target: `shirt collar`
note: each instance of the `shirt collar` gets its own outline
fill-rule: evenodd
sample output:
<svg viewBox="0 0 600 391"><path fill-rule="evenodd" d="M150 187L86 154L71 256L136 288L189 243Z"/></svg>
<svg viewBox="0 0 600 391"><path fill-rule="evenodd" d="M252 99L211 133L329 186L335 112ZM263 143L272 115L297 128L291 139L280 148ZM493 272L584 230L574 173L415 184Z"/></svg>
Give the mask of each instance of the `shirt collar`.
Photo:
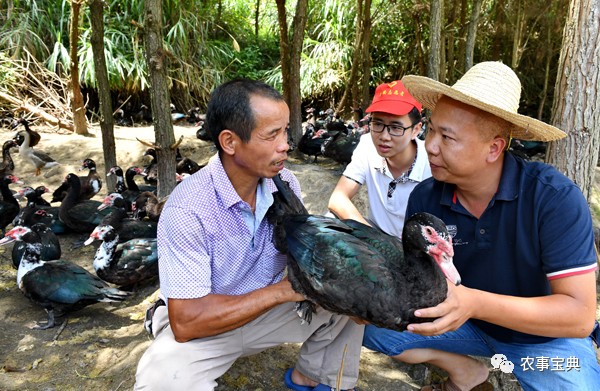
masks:
<svg viewBox="0 0 600 391"><path fill-rule="evenodd" d="M219 155L217 154L210 159L209 165L216 192L221 199L226 209L232 207L243 201L233 186L226 173ZM268 181L261 179L258 186L257 193L256 208L255 212L257 216L263 216L271 205L273 201L272 191L277 189L271 180Z"/></svg>
<svg viewBox="0 0 600 391"><path fill-rule="evenodd" d="M416 152L415 157L408 171L404 173L399 177L394 179L388 167L386 158L381 157L378 161L378 164L374 164L374 169L378 172L382 174L391 178L393 182L400 183L405 183L409 181L420 182L421 178L416 177L413 174L415 166L418 160L419 154L419 149L418 144L416 140L412 140L416 147Z"/></svg>
<svg viewBox="0 0 600 391"><path fill-rule="evenodd" d="M504 200L508 201L516 199L518 195L519 179L521 168L513 154L509 152L505 152L504 157L504 161L502 174L496 196L496 200Z"/></svg>

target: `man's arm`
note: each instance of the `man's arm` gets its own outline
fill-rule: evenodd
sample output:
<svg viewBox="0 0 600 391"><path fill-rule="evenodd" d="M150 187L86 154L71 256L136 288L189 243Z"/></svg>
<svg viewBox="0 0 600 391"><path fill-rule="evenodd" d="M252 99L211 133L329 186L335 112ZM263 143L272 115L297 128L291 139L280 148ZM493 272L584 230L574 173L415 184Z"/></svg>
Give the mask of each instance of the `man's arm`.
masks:
<svg viewBox="0 0 600 391"><path fill-rule="evenodd" d="M209 294L201 298L193 299L168 299L168 310L170 323L176 340L181 343L194 339L220 334L237 328L253 320L279 304L304 300L304 297L293 290L288 280L284 278L281 282L241 295L234 296L215 294Z"/></svg>
<svg viewBox="0 0 600 391"><path fill-rule="evenodd" d="M328 205L328 209L340 219L352 219L368 225L370 225L358 210L351 200L357 194L360 189L360 184L344 176L341 176L337 184L330 197Z"/></svg>
<svg viewBox="0 0 600 391"><path fill-rule="evenodd" d="M455 287L450 284L448 298L437 306L416 311L415 315L423 317L440 317L432 322L409 325L409 330L422 335L436 335L455 330L470 318L478 319L524 333L549 337L583 338L589 336L594 326L596 307L596 281L594 272L550 280L552 295L537 297L519 297L495 294L462 286Z"/></svg>

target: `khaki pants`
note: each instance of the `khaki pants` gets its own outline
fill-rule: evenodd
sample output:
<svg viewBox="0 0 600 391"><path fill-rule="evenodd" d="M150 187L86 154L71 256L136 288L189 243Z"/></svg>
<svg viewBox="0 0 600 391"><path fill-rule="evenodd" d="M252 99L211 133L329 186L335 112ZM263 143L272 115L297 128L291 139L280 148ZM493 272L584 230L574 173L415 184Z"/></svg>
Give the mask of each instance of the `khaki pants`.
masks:
<svg viewBox="0 0 600 391"><path fill-rule="evenodd" d="M335 386L345 346L347 345L341 389L350 389L354 387L358 378L360 353L364 328L345 316L334 314L319 307L310 324L303 324L293 309L295 303L286 303L275 308L251 322L237 329L215 336L193 340L183 343L176 342L168 321L167 307L163 306L157 309L153 318L153 328L157 334L156 338L142 357L137 367L135 390L213 390L217 384L215 380L224 374L233 364L237 358L256 354L268 348L287 343L303 343L295 369L317 381L331 386Z"/></svg>

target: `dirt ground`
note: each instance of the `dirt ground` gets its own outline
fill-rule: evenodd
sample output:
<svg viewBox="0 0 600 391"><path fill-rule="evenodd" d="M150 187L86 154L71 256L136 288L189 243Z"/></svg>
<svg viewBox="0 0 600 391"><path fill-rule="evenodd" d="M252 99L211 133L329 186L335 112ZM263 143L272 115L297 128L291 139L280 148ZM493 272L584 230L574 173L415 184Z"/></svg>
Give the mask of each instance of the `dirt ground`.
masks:
<svg viewBox="0 0 600 391"><path fill-rule="evenodd" d="M46 312L23 296L16 285L16 271L11 267L10 245L0 249L0 390L127 390L133 387L136 364L151 341L143 329L142 321L145 310L157 295L158 284L144 287L123 303L99 303L70 314L65 327L60 328L64 318L58 318L56 328L45 330L31 330L32 325L46 321ZM44 151L60 163L58 167L45 171L38 177L34 177L34 169L20 158L16 150L11 154L16 166L14 174L24 181L23 185L10 186L14 190L25 185L34 186L45 185L52 191L59 186L67 173L86 174L78 171L84 158L93 158L97 164L99 173L104 173L102 143L99 128L91 128L94 138L68 134L49 128L31 126L43 136L36 149ZM218 390L284 390L282 376L288 367L293 366L299 347L295 345L286 345L240 361L219 381ZM340 165L330 160L320 158L316 165L309 159L302 161L291 159L288 165L297 175L304 188L304 198L310 213L325 213L327 200L341 172ZM134 165L142 166L148 162L142 156L146 147L135 139L154 141L153 129L148 127L122 128L116 127L115 132L118 164L124 168ZM386 357L367 352L363 360L363 390L385 390L387 385L406 376ZM215 151L211 143L198 140L195 136L196 128L175 126L175 137L185 136L180 148L183 155L204 164ZM60 235L63 258L74 262L93 272L92 262L98 243L74 251L70 246L79 235ZM0 129L0 144L14 136L15 130ZM94 199L100 200L107 194L106 185Z"/></svg>
<svg viewBox="0 0 600 391"><path fill-rule="evenodd" d="M11 246L0 249L0 390L65 390L132 390L137 362L151 342L142 326L143 313L157 295L158 283L136 291L132 297L123 303L99 303L70 314L65 325L60 327L64 319L59 318L57 327L46 330L31 330L35 322L46 322L46 312L23 296L16 285L16 272L11 265L10 254ZM26 184L34 187L43 184L53 190L58 187L68 172L82 174L78 170L83 159L91 158L96 161L99 173L104 174L101 136L98 128L92 128L93 137L86 137L59 132L54 129L33 127L43 135L37 149L45 151L61 164L57 168L45 171L38 177L33 176L33 167L22 161L17 152L11 153L16 165L15 174ZM238 360L231 370L219 380L218 391L244 390L286 390L282 380L285 370L293 365L299 349L299 345L291 344L268 350L258 355ZM363 391L411 390L418 389L413 377L424 377L425 366L405 367L382 355L363 349L359 387ZM309 158L305 160L290 160L287 165L298 177L303 188L303 196L309 212L319 214L326 212L326 203L343 168L333 161L320 158L316 164ZM124 168L147 163L142 157L145 148L136 138L151 142L155 139L152 127L117 128L115 132L118 164ZM175 126L175 137L185 136L180 148L183 155L204 164L214 153L213 145L195 138L195 128ZM72 261L93 272L92 262L98 243L73 251L71 244L78 236L66 235L60 237L64 259ZM0 144L14 135L15 131L0 128ZM366 196L362 190L359 194L359 207L364 211ZM106 185L95 199L102 199L106 194Z"/></svg>

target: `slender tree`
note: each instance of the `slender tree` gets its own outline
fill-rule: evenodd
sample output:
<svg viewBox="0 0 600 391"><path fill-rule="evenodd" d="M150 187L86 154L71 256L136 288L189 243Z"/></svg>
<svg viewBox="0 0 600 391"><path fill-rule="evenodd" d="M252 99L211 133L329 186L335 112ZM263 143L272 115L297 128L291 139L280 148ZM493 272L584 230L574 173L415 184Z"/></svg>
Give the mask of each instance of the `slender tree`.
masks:
<svg viewBox="0 0 600 391"><path fill-rule="evenodd" d="M352 63L349 76L344 93L336 109L338 113L347 111L348 102L353 102L360 105L364 95L364 78L362 77L366 72L370 72L369 52L371 29L371 0L356 0L356 30L355 35L354 50L352 58Z"/></svg>
<svg viewBox="0 0 600 391"><path fill-rule="evenodd" d="M301 106L300 83L300 64L302 48L307 19L308 0L298 0L296 4L296 8L291 27L292 35L290 40L287 18L287 14L285 4L286 0L276 0L277 6L279 24L280 40L280 52L283 86L283 93L290 110L290 120L289 131L294 142L298 142L302 135L302 119Z"/></svg>
<svg viewBox="0 0 600 391"><path fill-rule="evenodd" d="M443 20L442 21L443 7L443 0L431 0L430 6L431 10L430 21L430 48L427 71L427 76L435 80L439 80L440 74L440 62L441 40L441 35Z"/></svg>
<svg viewBox="0 0 600 391"><path fill-rule="evenodd" d="M78 45L79 39L79 23L81 6L84 0L71 0L70 35L70 70L71 106L73 114L74 127L76 134L88 135L86 113L83 97L80 86L79 75Z"/></svg>
<svg viewBox="0 0 600 391"><path fill-rule="evenodd" d="M144 44L146 52L146 61L149 73L151 101L155 134L155 146L158 163L158 175L159 179L157 193L158 197L164 197L171 193L176 184L175 175L176 169L175 154L178 145L175 140L170 111L170 101L169 84L167 76L168 56L163 44L162 25L162 0L146 0L144 7L145 16L144 21Z"/></svg>
<svg viewBox="0 0 600 391"><path fill-rule="evenodd" d="M468 28L466 44L465 71L466 71L473 66L474 48L475 48L477 28L479 22L482 3L482 0L476 0L474 1Z"/></svg>
<svg viewBox="0 0 600 391"><path fill-rule="evenodd" d="M259 29L260 9L260 1L262 0L256 0L255 4L255 18L254 25L255 23L254 29L255 37L258 38L259 33Z"/></svg>
<svg viewBox="0 0 600 391"><path fill-rule="evenodd" d="M460 4L450 4L450 11L448 19L449 30L446 36L447 38L447 65L446 82L451 84L455 81L457 72L456 73L455 50L456 46L455 43L457 24L458 13L460 9Z"/></svg>
<svg viewBox="0 0 600 391"><path fill-rule="evenodd" d="M112 112L112 106L104 48L104 23L103 19L105 2L102 0L89 0L90 12L90 17L92 30L91 39L91 44L93 53L96 77L96 84L98 91L100 115L100 122L105 168L106 169L117 165L115 140L114 135L114 122ZM116 180L113 176L108 176L106 180L109 193L114 192Z"/></svg>
<svg viewBox="0 0 600 391"><path fill-rule="evenodd" d="M596 61L600 56L600 0L571 0L568 17L565 27L554 96L552 124L565 131L568 135L564 139L551 143L547 155L547 160L574 181L579 186L589 202L591 197L600 142L600 92L598 88L600 84L600 72Z"/></svg>

